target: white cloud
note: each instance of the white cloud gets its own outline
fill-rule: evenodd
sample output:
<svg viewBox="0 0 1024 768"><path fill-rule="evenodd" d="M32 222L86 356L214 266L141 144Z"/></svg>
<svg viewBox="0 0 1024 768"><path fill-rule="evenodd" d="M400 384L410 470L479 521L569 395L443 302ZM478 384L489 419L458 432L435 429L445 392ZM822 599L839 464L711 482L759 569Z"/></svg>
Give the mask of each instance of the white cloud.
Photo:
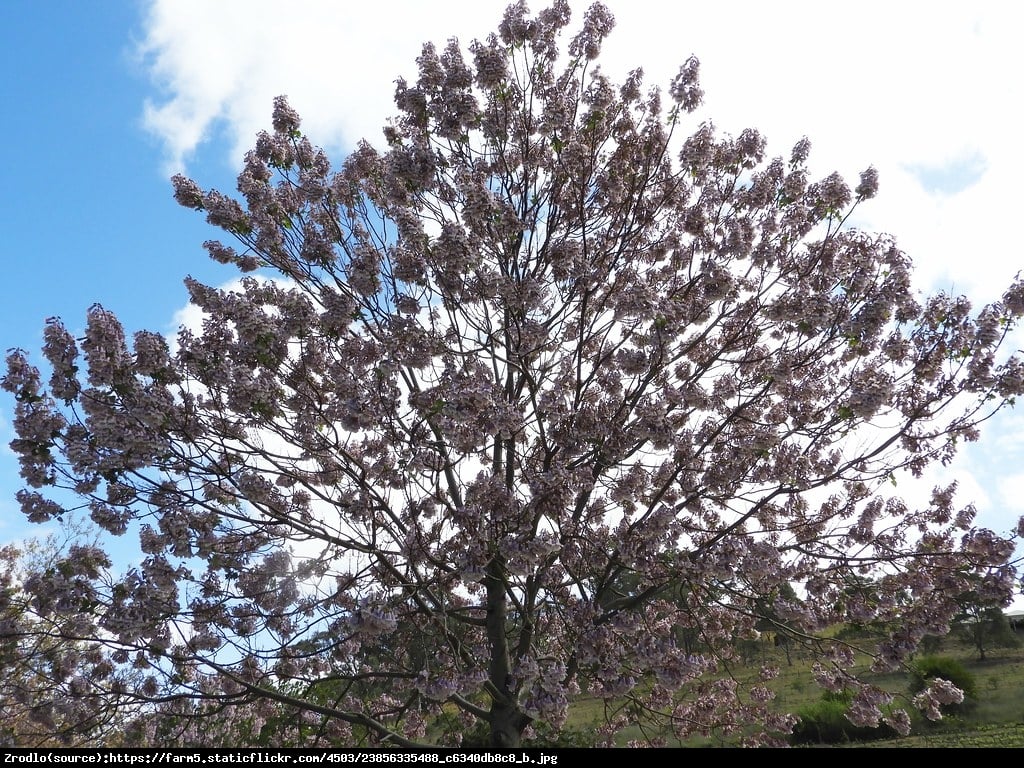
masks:
<svg viewBox="0 0 1024 768"><path fill-rule="evenodd" d="M1018 473L1002 477L997 484L998 495L1001 505L1007 514L1024 515L1024 474Z"/></svg>
<svg viewBox="0 0 1024 768"><path fill-rule="evenodd" d="M1016 185L1024 170L1018 143L1017 105L1021 104L1024 51L1012 37L1024 19L1024 6L1008 3L897 3L866 0L855 8L801 0L769 3L740 0L711 4L666 4L649 0L608 0L619 24L606 45L604 65L613 75L642 64L651 83L665 84L690 52L701 57L707 116L730 133L752 125L766 133L773 153L784 154L805 133L816 146L811 161L822 174L837 169L851 177L871 163L881 170L882 194L861 212L861 225L894 233L918 262L922 284L942 283L990 300L1017 270L1022 255L1008 249L1004 223L1016 219ZM145 107L144 123L164 143L171 168L181 169L198 146L218 136L228 139L231 161L238 163L259 129L268 127L272 98L285 93L303 117L307 132L337 154L363 137L379 144L381 127L393 110L394 79L413 76L421 43L456 36L466 43L495 29L505 6L504 0L453 0L430 4L406 0L361 4L298 0L285 5L269 0L152 0L145 22L141 57L159 92ZM950 166L967 155L986 167L976 183L954 195L922 190L913 168ZM586 4L572 0L577 19Z"/></svg>
<svg viewBox="0 0 1024 768"><path fill-rule="evenodd" d="M222 130L231 144L231 158L239 161L259 130L269 127L272 98L285 93L304 119L305 129L329 148L351 147L363 136L376 143L387 116L391 114L395 78L415 74L415 60L423 42L463 34L467 40L485 35L496 23L505 4L489 0L445 2L441 14L436 4L409 2L365 4L340 3L323 0L295 0L285 5L264 0L226 0L214 4L199 0L154 0L150 5L140 49L141 59L161 93L145 106L144 123L165 145L171 168L180 170L199 144Z"/></svg>

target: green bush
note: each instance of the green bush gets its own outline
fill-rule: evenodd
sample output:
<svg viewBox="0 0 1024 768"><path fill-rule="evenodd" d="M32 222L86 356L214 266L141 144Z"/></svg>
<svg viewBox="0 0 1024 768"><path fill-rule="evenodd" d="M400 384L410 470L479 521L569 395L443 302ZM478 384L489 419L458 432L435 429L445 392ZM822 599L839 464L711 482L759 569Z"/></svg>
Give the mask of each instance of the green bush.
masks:
<svg viewBox="0 0 1024 768"><path fill-rule="evenodd" d="M566 726L559 730L554 729L542 722L534 723L534 733L532 738L524 739L521 746L525 748L592 748L595 744L595 737L593 729ZM490 743L489 727L484 723L478 723L472 730L464 735L461 746L465 748L487 748Z"/></svg>
<svg viewBox="0 0 1024 768"><path fill-rule="evenodd" d="M799 720L790 737L791 745L812 744L834 744L895 738L898 734L889 726L882 724L875 728L853 725L846 716L849 706L849 696L842 693L837 694L825 692L821 701L803 707L796 713Z"/></svg>
<svg viewBox="0 0 1024 768"><path fill-rule="evenodd" d="M932 678L941 678L947 680L963 691L964 699L962 703L942 706L942 713L956 715L966 713L976 705L978 700L978 690L975 678L958 660L945 656L930 655L921 657L914 662L910 672L910 688L912 693L923 691Z"/></svg>

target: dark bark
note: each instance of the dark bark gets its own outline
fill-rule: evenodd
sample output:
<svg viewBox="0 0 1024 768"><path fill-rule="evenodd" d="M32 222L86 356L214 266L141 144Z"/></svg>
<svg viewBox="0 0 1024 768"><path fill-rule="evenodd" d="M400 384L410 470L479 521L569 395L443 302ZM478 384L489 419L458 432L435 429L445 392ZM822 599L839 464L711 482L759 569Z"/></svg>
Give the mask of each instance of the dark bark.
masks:
<svg viewBox="0 0 1024 768"><path fill-rule="evenodd" d="M520 745L522 733L531 720L519 707L518 698L511 686L511 661L506 633L507 619L507 600L503 561L496 555L490 562L485 582L487 593L487 632L490 649L489 686L492 702L488 719L490 727L490 745L496 747L515 747Z"/></svg>

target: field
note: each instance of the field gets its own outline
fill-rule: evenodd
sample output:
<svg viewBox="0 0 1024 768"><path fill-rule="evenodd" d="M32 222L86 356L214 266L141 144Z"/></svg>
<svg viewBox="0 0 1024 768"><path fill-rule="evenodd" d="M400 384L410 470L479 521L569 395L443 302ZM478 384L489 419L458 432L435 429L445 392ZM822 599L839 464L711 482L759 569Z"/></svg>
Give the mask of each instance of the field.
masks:
<svg viewBox="0 0 1024 768"><path fill-rule="evenodd" d="M1024 647L988 650L984 661L979 661L976 650L946 638L936 654L957 659L973 675L977 692L976 703L967 711L934 724L915 717L913 733L908 737L889 740L847 742L836 746L857 748L1024 747ZM776 704L781 710L794 713L821 700L821 690L813 683L810 672L812 658L793 655L791 666L779 649L764 647L748 657L748 669L739 671L737 678L749 673L752 677L762 662L778 662L781 672L773 686L776 693ZM575 702L567 727L582 734L592 730L601 717L603 705L599 701L582 699ZM908 694L909 678L904 674L866 677L894 694ZM722 747L734 746L735 742L727 740L693 740L683 743L669 739L669 746ZM638 730L622 734L621 744L644 737Z"/></svg>

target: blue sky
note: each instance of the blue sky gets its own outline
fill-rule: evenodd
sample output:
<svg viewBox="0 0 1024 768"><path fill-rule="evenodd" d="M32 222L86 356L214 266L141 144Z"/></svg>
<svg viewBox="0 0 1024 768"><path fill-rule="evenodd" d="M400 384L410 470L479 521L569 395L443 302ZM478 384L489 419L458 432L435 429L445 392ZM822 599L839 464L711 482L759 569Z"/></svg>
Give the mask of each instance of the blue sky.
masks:
<svg viewBox="0 0 1024 768"><path fill-rule="evenodd" d="M0 307L0 348L40 349L43 323L50 316L61 316L72 329L82 328L87 307L98 302L116 312L129 329L169 330L174 311L187 301L182 279L186 273L215 282L229 278L227 271L207 259L200 246L210 233L202 218L176 205L172 199L162 141L143 128L143 102L152 87L135 49L141 34L142 4L120 0L97 2L8 0L0 5L0 98L8 117L1 122L5 182L0 188L0 216L5 234L0 249L4 277ZM11 438L12 402L3 397L0 412L0 542L34 530L22 521L12 494L19 486L16 463L5 446ZM218 162L204 163L211 176L221 175L226 185L231 167L224 152Z"/></svg>
<svg viewBox="0 0 1024 768"><path fill-rule="evenodd" d="M179 208L171 198L169 175L183 169L203 185L231 189L234 172L257 130L268 126L272 97L285 92L304 118L307 131L337 159L363 135L378 144L397 76L412 77L421 42L482 37L497 26L505 2L384 0L371 4L338 1L202 0L4 0L0 5L0 94L6 117L0 121L5 182L0 188L2 286L0 348L39 349L44 318L59 315L73 329L81 328L86 309L95 301L119 314L127 329L173 330L186 296L181 279L187 274L217 285L235 273L208 260L200 244L213 234L198 214ZM609 0L619 23L607 45L606 70L615 75L642 64L649 83L664 84L692 52L701 59L707 107L698 116L733 134L750 124L766 133L770 152L785 155L802 134L812 139L812 169L823 174L837 169L851 178L871 163L880 169L881 196L859 212L858 226L894 233L916 263L919 289L953 288L980 303L994 298L1024 264L1024 249L1016 239L1019 182L1024 173L1017 114L1024 102L1024 56L1014 36L1024 27L1024 4L1005 2L861 2L854 6L806 1L681 3L672 11L656 0ZM960 479L962 501L975 500L986 524L1005 531L1024 510L1024 408L988 424L982 438L937 480ZM16 462L6 447L0 449L0 543L36 532L20 518L12 496L19 486ZM11 440L11 401L0 396L0 445ZM927 496L927 487L910 483L900 486L916 497Z"/></svg>
<svg viewBox="0 0 1024 768"><path fill-rule="evenodd" d="M0 85L6 115L2 129L5 182L0 190L5 234L0 250L5 277L0 326L4 346L37 347L44 318L60 314L71 326L80 322L88 305L98 301L119 313L129 327L166 325L174 308L186 299L181 279L187 271L216 280L215 271L198 247L208 231L201 218L175 206L163 164L164 151L158 138L142 129L142 104L151 87L133 52L132 40L140 33L140 4L118 0L91 3L10 1L0 4L0 58L5 74ZM217 172L229 168L225 157Z"/></svg>

